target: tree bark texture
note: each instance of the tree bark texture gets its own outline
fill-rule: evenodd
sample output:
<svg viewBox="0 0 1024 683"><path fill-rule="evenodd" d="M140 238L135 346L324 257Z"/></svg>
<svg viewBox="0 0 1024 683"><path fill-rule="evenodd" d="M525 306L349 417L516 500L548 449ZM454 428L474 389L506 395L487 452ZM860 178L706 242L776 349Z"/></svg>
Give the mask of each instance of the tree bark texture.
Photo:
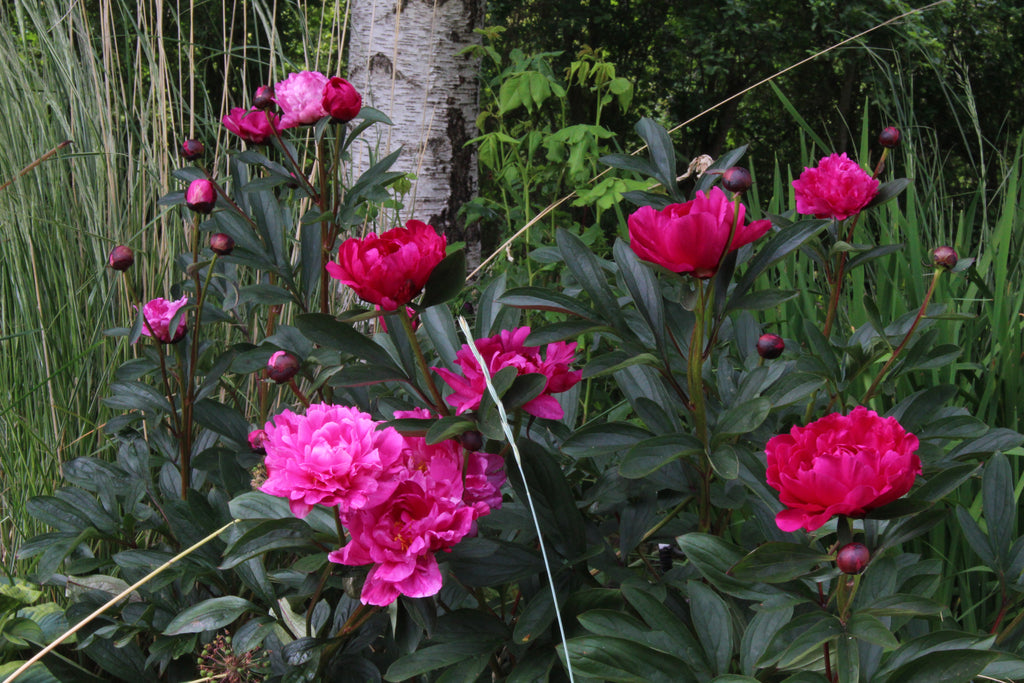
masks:
<svg viewBox="0 0 1024 683"><path fill-rule="evenodd" d="M476 135L475 123L479 105L477 80L479 60L457 53L481 39L472 30L483 25L483 0L351 0L349 79L361 92L365 103L383 111L395 124L391 127L375 127L377 139L369 135L366 144L353 151L353 164L356 175L367 169L373 161L402 146L403 152L393 170L415 173L416 179L403 211L403 218L422 220L445 232L450 241L480 242L477 235L467 234L464 223L456 216L460 206L477 194L476 152L464 144Z"/></svg>

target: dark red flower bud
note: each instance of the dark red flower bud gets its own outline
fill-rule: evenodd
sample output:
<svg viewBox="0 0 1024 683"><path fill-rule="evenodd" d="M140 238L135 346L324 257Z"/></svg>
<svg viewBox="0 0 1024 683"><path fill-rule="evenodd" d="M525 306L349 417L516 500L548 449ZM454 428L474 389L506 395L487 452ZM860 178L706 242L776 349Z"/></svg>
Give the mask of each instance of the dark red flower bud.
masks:
<svg viewBox="0 0 1024 683"><path fill-rule="evenodd" d="M879 144L887 148L894 148L898 146L900 140L901 134L898 128L890 126L883 129L879 136Z"/></svg>
<svg viewBox="0 0 1024 683"><path fill-rule="evenodd" d="M125 271L134 264L134 254L132 249L123 245L118 245L113 248L109 254L108 259L108 264L111 269L118 271Z"/></svg>
<svg viewBox="0 0 1024 683"><path fill-rule="evenodd" d="M274 100L275 94L273 85L265 85L258 87L255 93L253 101L253 106L257 109L266 110L276 105Z"/></svg>
<svg viewBox="0 0 1024 683"><path fill-rule="evenodd" d="M201 141L193 139L188 139L182 142L180 151L183 158L189 161L193 161L202 157L205 151L205 146Z"/></svg>
<svg viewBox="0 0 1024 683"><path fill-rule="evenodd" d="M483 446L483 440L481 432L475 430L471 430L463 433L460 437L460 442L463 448L469 451L479 451Z"/></svg>
<svg viewBox="0 0 1024 683"><path fill-rule="evenodd" d="M752 179L748 170L741 167L735 166L727 169L722 175L722 184L725 189L731 192L740 193L747 191L752 186Z"/></svg>
<svg viewBox="0 0 1024 683"><path fill-rule="evenodd" d="M235 243L233 239L228 235L224 233L216 233L210 236L209 244L212 251L219 255L228 255L232 253Z"/></svg>
<svg viewBox="0 0 1024 683"><path fill-rule="evenodd" d="M841 572L848 574L859 574L864 571L870 559L870 553L867 547L860 543L851 543L846 545L838 551L837 558L837 565Z"/></svg>
<svg viewBox="0 0 1024 683"><path fill-rule="evenodd" d="M285 383L290 381L298 372L301 366L300 360L294 355L285 351L277 351L270 358L267 365L268 376L274 381L278 383Z"/></svg>
<svg viewBox="0 0 1024 683"><path fill-rule="evenodd" d="M958 259L958 254L954 249L948 246L940 246L932 251L932 261L935 266L947 269L952 269L957 265Z"/></svg>
<svg viewBox="0 0 1024 683"><path fill-rule="evenodd" d="M186 205L191 209L199 213L210 213L213 209L216 203L217 193L215 185L208 179L201 178L192 181L186 192Z"/></svg>
<svg viewBox="0 0 1024 683"><path fill-rule="evenodd" d="M338 77L331 77L324 88L322 102L323 109L330 115L335 122L345 123L355 118L358 114L362 105L362 100L361 96L352 84L345 79Z"/></svg>
<svg viewBox="0 0 1024 683"><path fill-rule="evenodd" d="M784 340L780 336L773 334L763 334L758 340L756 347L758 353L762 358L770 360L777 358L782 354L785 348Z"/></svg>

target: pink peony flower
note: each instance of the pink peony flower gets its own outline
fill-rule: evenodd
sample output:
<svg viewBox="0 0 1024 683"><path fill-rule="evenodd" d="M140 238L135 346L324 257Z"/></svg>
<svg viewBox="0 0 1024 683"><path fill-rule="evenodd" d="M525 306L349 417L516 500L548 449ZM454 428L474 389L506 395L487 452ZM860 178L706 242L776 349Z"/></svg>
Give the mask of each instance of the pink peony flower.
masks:
<svg viewBox="0 0 1024 683"><path fill-rule="evenodd" d="M333 120L340 123L345 123L355 118L358 114L362 105L362 99L360 94L350 82L340 77L331 77L323 89L322 102L322 107Z"/></svg>
<svg viewBox="0 0 1024 683"><path fill-rule="evenodd" d="M899 498L910 490L917 474L922 472L920 459L915 453L919 443L917 437L905 431L895 418L884 418L864 407L857 407L848 415L830 414L804 427L793 427L789 433L773 437L766 445L767 463L767 483L780 493L780 500L787 508L776 515L776 523L781 530L790 532L802 527L809 531L815 531L832 517L839 514L857 517Z"/></svg>
<svg viewBox="0 0 1024 683"><path fill-rule="evenodd" d="M369 508L386 500L397 484L395 477L400 470L404 442L400 434L392 428L378 429L378 422L356 408L325 404L312 404L304 416L286 410L265 425L268 478L260 489L269 494L288 498L292 514L303 518L316 504L340 507L343 514Z"/></svg>
<svg viewBox="0 0 1024 683"><path fill-rule="evenodd" d="M628 217L628 224L631 248L640 258L679 273L689 273L698 278L713 277L724 252L735 250L763 236L772 227L769 220L759 220L748 224L744 222L746 208L740 203L738 212L734 212L734 204L717 185L707 193L698 191L694 200L681 204L673 204L660 211L648 206L640 208ZM731 242L727 245L735 219L736 229Z"/></svg>
<svg viewBox="0 0 1024 683"><path fill-rule="evenodd" d="M411 301L422 289L436 266L445 257L446 238L435 231L433 227L412 219L402 228L395 228L380 235L371 234L362 239L350 238L340 245L337 263L328 263L326 268L330 276L351 287L359 297L371 304L376 304L386 311L393 311Z"/></svg>
<svg viewBox="0 0 1024 683"><path fill-rule="evenodd" d="M833 218L843 220L863 209L877 194L880 183L844 153L831 155L820 160L817 167L804 169L799 178L793 181L798 212L802 214L812 214L817 218Z"/></svg>
<svg viewBox="0 0 1024 683"><path fill-rule="evenodd" d="M179 318L173 336L170 332L170 326L179 310L188 304L188 297L185 296L175 301L169 301L163 298L156 298L151 300L144 305L142 311L144 320L141 332L142 335L153 337L162 343L174 343L181 340L184 336L187 328L186 315L182 314Z"/></svg>
<svg viewBox="0 0 1024 683"><path fill-rule="evenodd" d="M269 113L253 107L252 109L233 108L230 113L222 118L223 125L230 131L246 141L261 145L274 135L274 126L280 127L280 118L277 114Z"/></svg>
<svg viewBox="0 0 1024 683"><path fill-rule="evenodd" d="M521 327L514 330L504 330L499 334L489 338L475 340L475 344L485 361L492 376L505 367L516 367L518 375L537 373L547 376L547 383L542 394L522 405L524 411L537 417L555 419L561 419L565 413L558 401L551 394L563 392L575 385L581 379L581 372L568 370L574 359L576 343L555 342L547 345L543 358L539 347L523 346L530 332L530 327ZM459 414L478 408L486 386L483 374L468 345L464 345L456 354L456 363L462 371L461 376L445 368L433 368L454 391L445 399Z"/></svg>
<svg viewBox="0 0 1024 683"><path fill-rule="evenodd" d="M352 540L342 548L329 554L329 560L348 565L374 564L365 582L361 597L363 603L382 606L392 603L400 594L412 597L425 597L436 594L441 588L443 581L434 553L449 548L457 543L472 529L475 509L464 504L460 496L449 495L458 487L446 486L421 469L412 469L398 485L389 499L376 507L358 511L345 517Z"/></svg>
<svg viewBox="0 0 1024 683"><path fill-rule="evenodd" d="M325 75L314 71L303 71L296 73L292 73L274 86L275 99L283 114L279 127L283 129L312 124L327 115L323 105L324 90L328 80Z"/></svg>

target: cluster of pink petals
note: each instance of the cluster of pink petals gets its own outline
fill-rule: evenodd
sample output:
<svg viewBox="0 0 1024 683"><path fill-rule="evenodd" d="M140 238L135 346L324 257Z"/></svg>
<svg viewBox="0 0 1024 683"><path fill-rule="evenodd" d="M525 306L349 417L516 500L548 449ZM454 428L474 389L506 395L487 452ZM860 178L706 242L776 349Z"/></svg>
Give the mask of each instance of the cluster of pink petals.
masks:
<svg viewBox="0 0 1024 683"><path fill-rule="evenodd" d="M716 185L707 193L698 191L694 200L681 204L672 204L659 211L649 206L642 207L629 216L628 223L631 247L640 258L678 273L689 273L698 278L709 278L714 276L722 256L756 240L768 232L771 226L770 220L760 220L745 224L745 205L739 204L738 212L729 197ZM731 242L729 238L735 221L736 226Z"/></svg>
<svg viewBox="0 0 1024 683"><path fill-rule="evenodd" d="M170 333L170 326L180 309L188 304L188 297L184 296L178 300L170 301L163 298L152 299L143 306L142 312L144 320L141 331L142 335L153 337L162 343L174 343L181 340L184 336L187 328L186 315L182 314L179 318L174 334Z"/></svg>
<svg viewBox="0 0 1024 683"><path fill-rule="evenodd" d="M506 367L516 367L518 375L541 374L548 379L543 393L521 406L525 412L540 418L561 419L564 414L562 406L551 394L563 392L575 385L581 379L581 372L569 369L575 358L576 343L557 342L548 344L542 357L540 347L525 346L524 342L530 333L530 327L522 327L512 330L504 330L492 337L475 340L475 346L487 364L488 370L492 376ZM457 353L455 362L462 371L461 375L444 368L437 367L433 368L454 391L445 399L460 414L478 408L486 387L484 376L477 361L468 345L464 345Z"/></svg>
<svg viewBox="0 0 1024 683"><path fill-rule="evenodd" d="M818 166L805 168L799 177L791 183L794 189L798 213L808 215L813 215L817 218L832 218L843 220L859 212L878 194L880 182L843 153L831 155L820 160Z"/></svg>
<svg viewBox="0 0 1024 683"><path fill-rule="evenodd" d="M410 302L422 290L434 269L445 256L446 238L432 227L420 221L409 220L404 228L395 228L379 235L371 234L361 239L351 237L340 245L337 263L328 263L326 268L330 276L351 287L362 300L377 305L384 311L393 311Z"/></svg>
<svg viewBox="0 0 1024 683"><path fill-rule="evenodd" d="M289 74L285 79L274 85L275 100L281 109L282 115L280 128L284 129L315 123L328 114L323 105L324 91L329 79L323 74L315 71L302 71Z"/></svg>
<svg viewBox="0 0 1024 683"><path fill-rule="evenodd" d="M274 126L280 127L280 118L277 114L261 110L254 107L248 110L240 108L232 108L230 113L222 118L223 125L230 131L244 140L256 144L263 144L274 135Z"/></svg>
<svg viewBox="0 0 1024 683"><path fill-rule="evenodd" d="M884 418L864 407L857 407L848 416L836 413L824 417L804 427L793 427L789 433L773 437L766 445L767 463L767 483L779 492L781 501L787 508L776 515L776 523L781 530L789 532L802 528L813 532L835 515L862 516L869 511L898 499L910 490L916 477L922 470L920 460L916 453L919 443L917 437L907 432L894 417Z"/></svg>
<svg viewBox="0 0 1024 683"><path fill-rule="evenodd" d="M463 501L474 508L476 517L484 516L494 509L500 509L502 502L501 489L507 479L504 460L500 455L483 452L473 452L466 454L463 487Z"/></svg>
<svg viewBox="0 0 1024 683"><path fill-rule="evenodd" d="M402 456L402 466L396 474L397 486L388 499L373 507L355 511L342 517L351 535L351 542L328 556L332 561L348 565L374 564L365 581L361 597L361 602L381 606L389 604L399 596L422 597L436 594L441 588L443 580L435 555L437 551L446 551L474 530L474 520L492 509L464 500L462 449L454 439L428 445L425 438L406 436ZM395 417L430 417L428 410L396 411Z"/></svg>
<svg viewBox="0 0 1024 683"><path fill-rule="evenodd" d="M312 404L302 416L286 410L266 424L265 459L268 477L260 490L269 494L287 498L293 514L302 518L316 505L339 506L343 514L369 508L386 500L398 485L394 475L400 470L404 443L402 436L392 428L378 429L378 422L356 408L329 404Z"/></svg>

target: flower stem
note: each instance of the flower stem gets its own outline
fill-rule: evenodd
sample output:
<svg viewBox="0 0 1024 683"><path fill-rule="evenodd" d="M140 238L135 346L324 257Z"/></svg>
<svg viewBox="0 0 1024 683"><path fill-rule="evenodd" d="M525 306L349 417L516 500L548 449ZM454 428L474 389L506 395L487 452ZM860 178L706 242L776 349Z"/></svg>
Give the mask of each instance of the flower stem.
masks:
<svg viewBox="0 0 1024 683"><path fill-rule="evenodd" d="M406 334L409 339L420 369L433 399L437 413L443 416L448 416L448 410L435 383L431 374L421 347L417 338L410 319L403 305L397 312L397 316L400 320Z"/></svg>
<svg viewBox="0 0 1024 683"><path fill-rule="evenodd" d="M707 308L706 293L703 280L697 279L697 296L698 302L695 311L696 315L690 343L688 362L688 390L695 423L695 430L699 439L706 447L707 443L706 410L702 372L704 344L704 327Z"/></svg>
<svg viewBox="0 0 1024 683"><path fill-rule="evenodd" d="M933 273L932 280L923 302L910 328L899 345L892 353L890 357L876 376L870 387L862 400L862 404L866 404L868 400L874 396L878 386L893 363L906 346L924 315L932 297L936 287L939 278L944 269L942 268L936 268Z"/></svg>

